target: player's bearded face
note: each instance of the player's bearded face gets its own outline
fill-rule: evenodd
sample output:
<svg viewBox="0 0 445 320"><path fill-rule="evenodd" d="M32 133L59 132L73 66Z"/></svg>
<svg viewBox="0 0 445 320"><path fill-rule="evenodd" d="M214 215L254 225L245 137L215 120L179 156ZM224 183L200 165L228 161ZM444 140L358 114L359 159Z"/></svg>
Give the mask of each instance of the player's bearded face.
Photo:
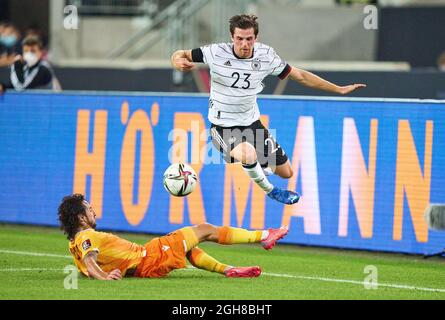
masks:
<svg viewBox="0 0 445 320"><path fill-rule="evenodd" d="M85 201L84 204L86 208L85 213L85 223L91 228L95 229L96 227L96 215L92 207L89 203Z"/></svg>
<svg viewBox="0 0 445 320"><path fill-rule="evenodd" d="M238 57L243 58L243 59L252 57L254 45L257 39L254 32L254 28L246 29L235 28L234 32L232 36L232 41L234 45L234 49L235 53Z"/></svg>

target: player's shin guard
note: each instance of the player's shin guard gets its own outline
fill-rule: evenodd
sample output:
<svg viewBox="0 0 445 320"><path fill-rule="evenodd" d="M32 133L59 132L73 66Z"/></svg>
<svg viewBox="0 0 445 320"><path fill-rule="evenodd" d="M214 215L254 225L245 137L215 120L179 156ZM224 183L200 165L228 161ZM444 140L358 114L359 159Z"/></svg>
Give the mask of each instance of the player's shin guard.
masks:
<svg viewBox="0 0 445 320"><path fill-rule="evenodd" d="M249 165L243 164L243 168L244 170L255 183L260 187L267 193L269 193L273 190L274 186L269 182L263 170L258 162L254 164Z"/></svg>
<svg viewBox="0 0 445 320"><path fill-rule="evenodd" d="M212 272L216 272L224 275L224 272L229 266L221 263L209 255L201 249L196 247L188 252L187 257L190 262L194 267Z"/></svg>
<svg viewBox="0 0 445 320"><path fill-rule="evenodd" d="M260 242L264 236L263 231L249 231L244 229L225 226L218 228L218 243L223 245L232 244L257 243Z"/></svg>

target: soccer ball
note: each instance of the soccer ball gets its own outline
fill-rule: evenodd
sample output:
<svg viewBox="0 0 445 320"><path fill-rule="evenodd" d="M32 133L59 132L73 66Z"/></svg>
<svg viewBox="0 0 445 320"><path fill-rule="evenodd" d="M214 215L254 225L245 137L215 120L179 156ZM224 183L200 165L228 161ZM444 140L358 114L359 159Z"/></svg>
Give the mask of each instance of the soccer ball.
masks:
<svg viewBox="0 0 445 320"><path fill-rule="evenodd" d="M164 188L173 196L182 197L187 196L195 190L197 182L197 176L193 168L188 165L180 163L173 164L164 172L163 181Z"/></svg>

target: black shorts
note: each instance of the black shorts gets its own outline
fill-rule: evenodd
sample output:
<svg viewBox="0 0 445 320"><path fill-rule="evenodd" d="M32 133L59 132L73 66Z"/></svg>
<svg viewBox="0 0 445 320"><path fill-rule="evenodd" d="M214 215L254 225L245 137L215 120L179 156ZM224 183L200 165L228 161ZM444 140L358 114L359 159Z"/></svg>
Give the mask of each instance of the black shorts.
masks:
<svg viewBox="0 0 445 320"><path fill-rule="evenodd" d="M263 125L260 120L259 120L248 126L222 127L211 124L211 131L212 141L215 146L224 156L225 162L232 163L238 162L230 156L230 153L235 147L244 142L250 143L256 150L258 161L263 168L280 166L287 162L288 158L284 151L275 139Z"/></svg>

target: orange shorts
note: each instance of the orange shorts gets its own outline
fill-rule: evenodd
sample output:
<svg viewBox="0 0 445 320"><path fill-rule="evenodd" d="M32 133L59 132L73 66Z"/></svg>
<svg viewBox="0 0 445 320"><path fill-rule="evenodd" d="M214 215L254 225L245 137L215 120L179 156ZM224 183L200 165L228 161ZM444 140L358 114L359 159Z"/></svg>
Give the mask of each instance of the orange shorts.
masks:
<svg viewBox="0 0 445 320"><path fill-rule="evenodd" d="M190 228L187 228L178 230L160 238L155 238L145 245L146 251L146 255L136 269L134 276L144 278L154 278L163 277L173 270L187 267L186 266L186 255L189 249L196 245L189 240Z"/></svg>

